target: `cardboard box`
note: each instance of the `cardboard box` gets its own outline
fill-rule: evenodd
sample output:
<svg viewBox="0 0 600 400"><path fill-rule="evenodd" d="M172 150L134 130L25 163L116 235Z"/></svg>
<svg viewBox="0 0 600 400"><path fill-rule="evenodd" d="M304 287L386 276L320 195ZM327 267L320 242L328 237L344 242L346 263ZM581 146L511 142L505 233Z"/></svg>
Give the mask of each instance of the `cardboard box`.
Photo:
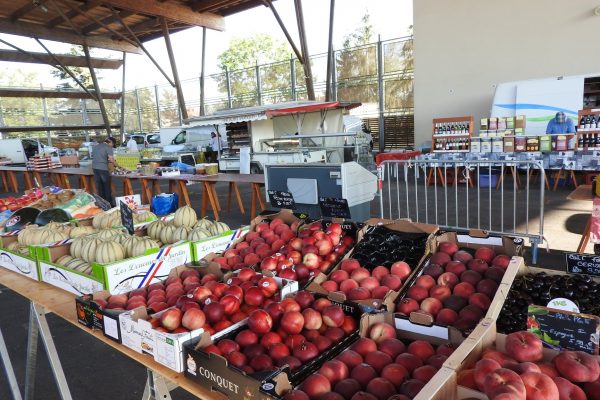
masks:
<svg viewBox="0 0 600 400"><path fill-rule="evenodd" d="M328 274L320 273L305 287L308 290L326 295L330 295L330 299L339 303L345 303L349 305L354 303L366 309L377 309L384 308L390 310L395 306L395 301L401 291L390 291L382 301L376 299L372 299L353 301L347 300L346 295L340 291L329 293L320 285L326 281L331 273L340 268L340 264L344 259L351 258L356 250L356 245ZM423 254L418 264L414 266L411 276L415 275L429 254L431 247L430 241L434 240L435 235L439 228L435 225L417 223L407 220L394 220L371 219L365 222L365 226L357 233L357 245L361 242L367 233L373 226L382 225L393 231L405 233L421 233L429 236L428 241ZM410 276L404 283L409 282L411 278Z"/></svg>
<svg viewBox="0 0 600 400"><path fill-rule="evenodd" d="M70 243L63 245L37 248L39 268L41 272L41 280L79 295L96 292L97 288L106 290L113 294L124 293L140 287L146 286L168 275L170 270L178 266L192 263L191 245L188 241L166 246L160 249L152 249L147 251L145 255L130 258L103 265L93 262L91 275L83 274L54 263L58 258L69 253ZM46 274L47 271L57 271L57 274Z"/></svg>
<svg viewBox="0 0 600 400"><path fill-rule="evenodd" d="M230 230L218 235L195 242L191 243L194 262L198 262L207 255L211 253L218 253L227 249L237 240L243 237L246 233L250 231L250 226L245 226L235 230Z"/></svg>
<svg viewBox="0 0 600 400"><path fill-rule="evenodd" d="M515 142L514 137L505 137L504 140L504 152L506 153L510 153L515 151Z"/></svg>
<svg viewBox="0 0 600 400"><path fill-rule="evenodd" d="M0 236L0 266L39 282L41 278L37 263L36 252L33 247L29 247L30 255L24 255L14 251L6 249L8 245L18 240L18 236L15 234L9 234Z"/></svg>

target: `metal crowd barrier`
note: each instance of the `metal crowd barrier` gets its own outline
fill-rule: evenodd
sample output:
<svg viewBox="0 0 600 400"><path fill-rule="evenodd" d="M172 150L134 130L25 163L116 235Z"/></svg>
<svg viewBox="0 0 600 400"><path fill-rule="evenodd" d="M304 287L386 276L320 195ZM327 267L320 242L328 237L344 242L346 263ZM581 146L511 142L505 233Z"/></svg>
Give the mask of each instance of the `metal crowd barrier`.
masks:
<svg viewBox="0 0 600 400"><path fill-rule="evenodd" d="M464 230L479 229L494 235L507 235L529 239L532 251L532 262L537 263L538 246L543 243L544 213L544 170L542 161L532 160L507 160L493 161L485 160L457 161L419 160L385 160L378 168L380 214L381 218L393 219L408 218L414 221L439 225L441 229Z"/></svg>

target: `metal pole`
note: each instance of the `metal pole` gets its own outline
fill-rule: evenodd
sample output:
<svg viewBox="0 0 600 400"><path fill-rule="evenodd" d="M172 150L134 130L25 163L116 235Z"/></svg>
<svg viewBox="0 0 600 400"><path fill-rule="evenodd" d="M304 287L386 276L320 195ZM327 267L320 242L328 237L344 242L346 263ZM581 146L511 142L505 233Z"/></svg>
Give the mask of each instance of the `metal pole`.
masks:
<svg viewBox="0 0 600 400"><path fill-rule="evenodd" d="M159 128L162 128L161 119L160 105L160 101L158 89L157 85L155 84L154 88L155 90L156 108L158 124Z"/></svg>
<svg viewBox="0 0 600 400"><path fill-rule="evenodd" d="M22 399L17 380L11 363L6 345L1 330L0 333L0 359L2 360L4 367L8 380L9 386L14 400L20 400Z"/></svg>
<svg viewBox="0 0 600 400"><path fill-rule="evenodd" d="M96 74L94 69L91 64L90 57L89 49L87 45L84 45L83 47L88 67L92 80L95 89L97 100L99 104L103 120L108 136L111 136L111 132L110 123L108 116L102 97Z"/></svg>
<svg viewBox="0 0 600 400"><path fill-rule="evenodd" d="M228 108L232 108L232 103L231 88L229 75L229 71L227 67L225 69L226 86L227 90L228 104Z"/></svg>
<svg viewBox="0 0 600 400"><path fill-rule="evenodd" d="M87 113L87 104L85 99L81 99L80 101L82 105L81 104L82 110L82 123L83 125L87 125L88 123L88 118L89 120ZM84 131L86 136L86 141L90 142L89 141L89 132L86 128Z"/></svg>
<svg viewBox="0 0 600 400"><path fill-rule="evenodd" d="M332 86L331 90L332 98L333 101L337 101L337 68L336 63L335 52L336 51L332 50L333 55L332 59L331 72Z"/></svg>
<svg viewBox="0 0 600 400"><path fill-rule="evenodd" d="M139 96L138 89L136 86L135 90L136 104L137 109L138 123L139 130L141 133L142 129L142 123L141 112L140 101Z"/></svg>
<svg viewBox="0 0 600 400"><path fill-rule="evenodd" d="M300 41L300 46L302 51L303 63L305 78L307 94L308 100L315 100L315 95L313 83L312 73L305 30L305 27L301 0L294 0Z"/></svg>
<svg viewBox="0 0 600 400"><path fill-rule="evenodd" d="M295 102L297 100L296 83L296 72L295 61L293 57L291 57L290 60L290 66L291 86L291 92L292 98Z"/></svg>
<svg viewBox="0 0 600 400"><path fill-rule="evenodd" d="M28 333L27 351L26 368L25 383L24 396L25 400L30 400L34 398L35 384L36 368L37 364L38 344L39 330L33 310L30 310Z"/></svg>
<svg viewBox="0 0 600 400"><path fill-rule="evenodd" d="M45 97L41 97L42 102L42 106L44 117L44 124L45 126L49 126L49 119L47 109L47 101ZM46 131L46 133L49 147L50 146L52 146L52 140L51 135L49 130Z"/></svg>
<svg viewBox="0 0 600 400"><path fill-rule="evenodd" d="M202 30L203 34L202 39L202 47L201 54L202 58L201 63L200 88L200 114L201 116L205 115L205 104L204 106L205 99L205 95L204 91L205 85L205 70L206 48L206 27L203 27Z"/></svg>
<svg viewBox="0 0 600 400"><path fill-rule="evenodd" d="M382 153L385 151L385 137L384 114L384 98L383 75L383 66L382 45L381 38L379 35L377 45L377 58L378 66L377 70L378 76L378 87L379 119L379 135L378 139L379 143L379 152Z"/></svg>
<svg viewBox="0 0 600 400"><path fill-rule="evenodd" d="M126 52L123 52L123 60L122 87L122 91L120 109L120 125L121 140L124 141L125 137L125 101L126 79Z"/></svg>
<svg viewBox="0 0 600 400"><path fill-rule="evenodd" d="M167 50L168 55L175 84L177 95L179 105L183 119L187 120L188 116L183 93L174 56L174 53L172 48L168 26L166 19L167 18L161 17L160 20Z"/></svg>
<svg viewBox="0 0 600 400"><path fill-rule="evenodd" d="M256 61L255 71L256 75L257 93L257 95L258 105L262 105L262 96L261 85L260 68L258 64L258 61Z"/></svg>
<svg viewBox="0 0 600 400"><path fill-rule="evenodd" d="M329 25L328 48L327 62L326 83L326 89L325 100L329 102L332 98L332 74L333 52L333 30L334 20L335 0L330 0L330 12Z"/></svg>
<svg viewBox="0 0 600 400"><path fill-rule="evenodd" d="M270 8L273 14L276 19L294 52L299 61L303 64L303 58L304 56L296 46L288 31L278 13L272 4L271 0L262 0L268 8Z"/></svg>

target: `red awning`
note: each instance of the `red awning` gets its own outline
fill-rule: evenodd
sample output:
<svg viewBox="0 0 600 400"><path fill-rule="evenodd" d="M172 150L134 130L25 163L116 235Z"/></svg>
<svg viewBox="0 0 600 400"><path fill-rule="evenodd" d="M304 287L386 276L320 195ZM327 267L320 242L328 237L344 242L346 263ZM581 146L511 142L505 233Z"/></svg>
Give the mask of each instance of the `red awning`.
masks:
<svg viewBox="0 0 600 400"><path fill-rule="evenodd" d="M292 107L273 110L266 110L266 116L270 117L286 115L298 113L302 113L342 108L349 109L355 108L361 104L359 103L352 103L330 102L326 102L324 103L311 104L305 105L301 105Z"/></svg>

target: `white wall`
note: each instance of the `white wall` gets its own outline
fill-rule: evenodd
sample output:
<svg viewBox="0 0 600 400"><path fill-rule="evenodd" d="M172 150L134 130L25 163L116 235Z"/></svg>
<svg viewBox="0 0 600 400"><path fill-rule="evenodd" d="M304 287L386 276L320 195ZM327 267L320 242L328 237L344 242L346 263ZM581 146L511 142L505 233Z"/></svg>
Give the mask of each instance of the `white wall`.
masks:
<svg viewBox="0 0 600 400"><path fill-rule="evenodd" d="M273 121L272 119L268 119L264 120L260 120L251 122L251 144L254 151L261 151L259 141L265 139L270 139L274 138Z"/></svg>
<svg viewBox="0 0 600 400"><path fill-rule="evenodd" d="M600 16L594 16L594 9L600 5L597 0L414 0L415 114L415 141L417 145L431 139L431 119L439 117L474 115L476 121L489 115L496 83L519 80L588 73L597 71L600 64L600 48L597 43L600 36Z"/></svg>

